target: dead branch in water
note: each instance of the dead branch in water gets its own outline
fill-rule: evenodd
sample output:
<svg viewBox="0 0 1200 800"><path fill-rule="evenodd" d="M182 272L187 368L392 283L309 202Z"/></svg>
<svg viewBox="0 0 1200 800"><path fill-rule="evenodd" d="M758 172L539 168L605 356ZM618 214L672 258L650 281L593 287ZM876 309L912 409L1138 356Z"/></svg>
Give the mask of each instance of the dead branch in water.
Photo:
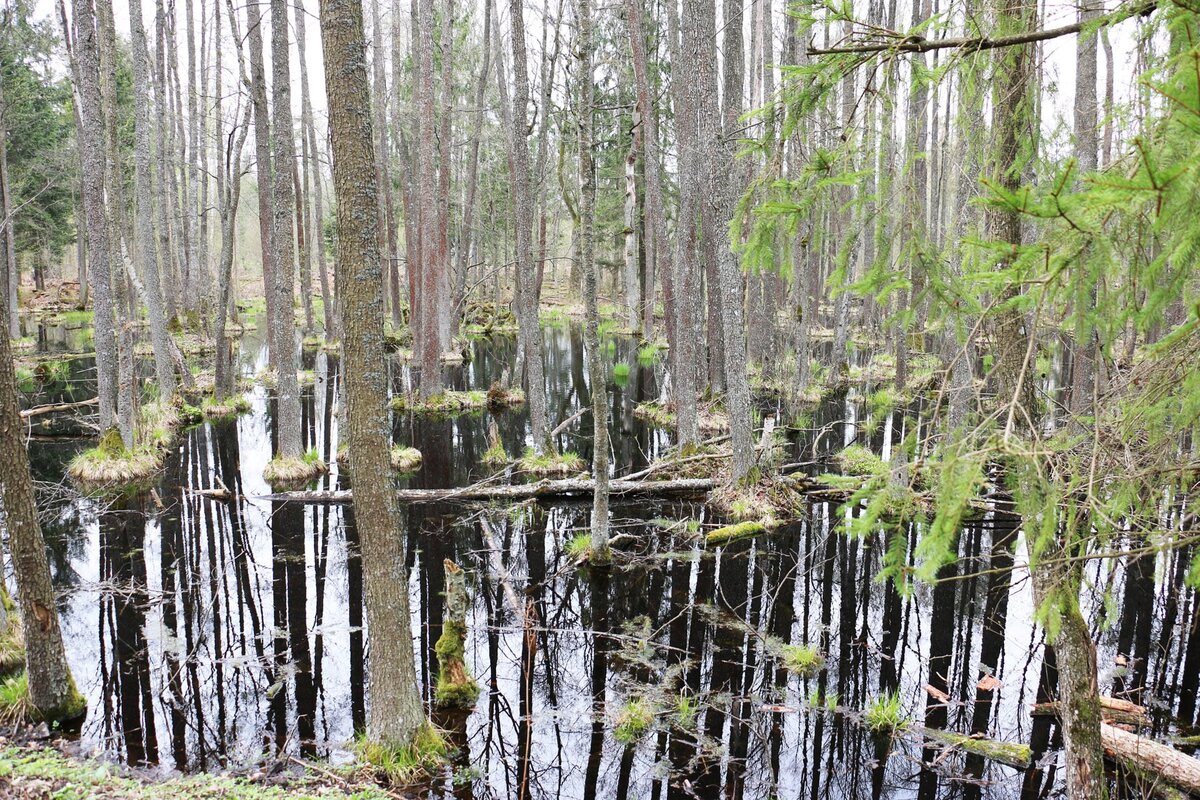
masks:
<svg viewBox="0 0 1200 800"><path fill-rule="evenodd" d="M400 502L415 503L454 501L519 500L538 498L556 498L578 496L589 496L595 491L595 481L591 479L566 479L562 480L544 480L528 484L502 485L475 485L461 488L431 489L398 489L395 493ZM617 497L630 496L702 495L719 485L716 479L701 478L652 481L613 480L609 484L610 494ZM285 502L322 503L347 503L353 500L352 490L337 491L294 491L258 496L253 499Z"/></svg>

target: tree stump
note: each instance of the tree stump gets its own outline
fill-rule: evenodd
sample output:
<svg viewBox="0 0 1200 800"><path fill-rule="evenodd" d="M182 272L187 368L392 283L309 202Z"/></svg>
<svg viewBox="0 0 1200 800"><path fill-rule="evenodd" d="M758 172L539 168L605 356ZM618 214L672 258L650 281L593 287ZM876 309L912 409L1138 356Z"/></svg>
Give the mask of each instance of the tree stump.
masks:
<svg viewBox="0 0 1200 800"><path fill-rule="evenodd" d="M445 609L442 634L434 647L440 667L434 701L438 707L468 710L474 706L480 691L479 686L467 670L464 660L467 631L466 619L469 608L469 600L463 570L451 560L445 558Z"/></svg>

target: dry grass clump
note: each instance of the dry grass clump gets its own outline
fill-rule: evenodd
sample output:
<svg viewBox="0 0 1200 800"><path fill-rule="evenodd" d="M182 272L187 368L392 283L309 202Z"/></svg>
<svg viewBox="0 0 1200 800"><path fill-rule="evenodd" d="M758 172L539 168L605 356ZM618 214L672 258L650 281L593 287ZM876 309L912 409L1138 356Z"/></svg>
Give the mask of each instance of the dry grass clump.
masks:
<svg viewBox="0 0 1200 800"><path fill-rule="evenodd" d="M526 400L526 395L520 387L506 387L497 382L492 384L487 392L486 398L489 409L496 410L505 409L524 404Z"/></svg>
<svg viewBox="0 0 1200 800"><path fill-rule="evenodd" d="M304 485L317 478L327 471L327 467L314 449L301 456L280 456L272 459L265 468L263 474L264 479L273 487L287 487Z"/></svg>
<svg viewBox="0 0 1200 800"><path fill-rule="evenodd" d="M793 482L785 478L764 476L755 482L743 484L726 484L714 490L709 497L708 503L737 522L752 520L760 521L769 528L783 521L797 518L804 513L806 501L803 491Z"/></svg>
<svg viewBox="0 0 1200 800"><path fill-rule="evenodd" d="M73 458L67 469L67 474L84 487L94 489L135 486L150 482L161 468L161 451L156 447L142 447L126 450L118 428L112 427L103 434L97 447L81 452Z"/></svg>
<svg viewBox="0 0 1200 800"><path fill-rule="evenodd" d="M10 609L8 621L8 629L4 634L0 634L0 677L11 675L24 668L25 664L25 652L23 632L19 621Z"/></svg>
<svg viewBox="0 0 1200 800"><path fill-rule="evenodd" d="M416 448L400 445L396 445L391 448L390 459L392 468L398 472L403 473L413 472L421 467L423 459L421 451Z"/></svg>
<svg viewBox="0 0 1200 800"><path fill-rule="evenodd" d="M211 397L205 398L201 405L201 413L206 420L217 420L237 417L250 412L251 406L249 399L240 395L236 397L227 397L219 401Z"/></svg>
<svg viewBox="0 0 1200 800"><path fill-rule="evenodd" d="M634 410L634 416L644 420L655 426L672 428L677 427L678 421L674 404L666 405L654 401L639 403ZM697 407L697 422L699 430L703 433L710 434L727 433L730 428L729 415L717 404L706 404Z"/></svg>
<svg viewBox="0 0 1200 800"><path fill-rule="evenodd" d="M400 412L445 417L451 417L482 410L488 406L487 393L479 390L461 391L448 390L427 398L422 398L415 394L398 394L393 397L391 403L393 409Z"/></svg>

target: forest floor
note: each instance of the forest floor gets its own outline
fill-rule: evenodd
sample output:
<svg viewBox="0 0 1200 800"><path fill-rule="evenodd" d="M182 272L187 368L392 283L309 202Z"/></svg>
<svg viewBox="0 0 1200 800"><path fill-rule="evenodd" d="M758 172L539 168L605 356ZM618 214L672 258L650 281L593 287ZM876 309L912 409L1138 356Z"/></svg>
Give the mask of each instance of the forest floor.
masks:
<svg viewBox="0 0 1200 800"><path fill-rule="evenodd" d="M342 773L296 760L285 759L275 765L240 774L226 773L221 774L165 775L143 770L138 770L72 753L72 744L64 740L27 741L20 743L0 735L0 800L15 798L38 800L82 800L86 798L110 798L115 800L204 800L211 798L239 798L243 800L276 800L303 798L335 800L398 800L409 795L382 789L363 774Z"/></svg>

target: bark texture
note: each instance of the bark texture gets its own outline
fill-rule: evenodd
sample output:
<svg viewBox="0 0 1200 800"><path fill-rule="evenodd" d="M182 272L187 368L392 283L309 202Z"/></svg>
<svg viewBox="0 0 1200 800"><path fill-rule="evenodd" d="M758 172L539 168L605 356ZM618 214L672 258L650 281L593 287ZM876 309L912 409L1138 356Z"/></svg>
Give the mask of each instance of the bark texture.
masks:
<svg viewBox="0 0 1200 800"><path fill-rule="evenodd" d="M355 508L364 574L370 666L370 707L366 734L373 740L408 746L426 723L416 678L406 572L404 523L390 480L379 476L391 476L384 334L383 276L378 243L378 210L370 96L361 0L321 0L320 13L332 146L333 176L339 226L337 268L341 299L347 436L352 479L356 488Z"/></svg>

